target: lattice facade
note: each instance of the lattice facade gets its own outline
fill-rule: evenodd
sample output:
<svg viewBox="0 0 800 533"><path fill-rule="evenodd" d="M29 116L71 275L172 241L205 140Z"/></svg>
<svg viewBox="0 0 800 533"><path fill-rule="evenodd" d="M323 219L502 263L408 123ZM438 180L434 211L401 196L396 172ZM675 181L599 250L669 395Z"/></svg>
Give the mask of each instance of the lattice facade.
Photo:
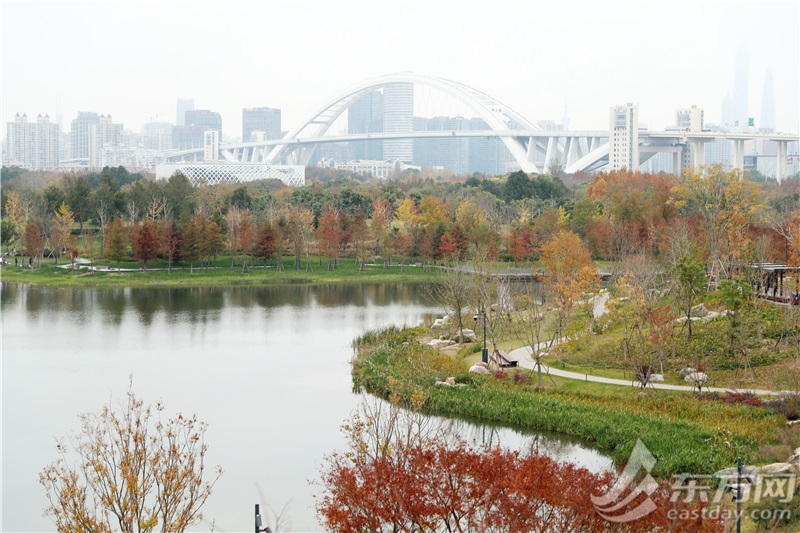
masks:
<svg viewBox="0 0 800 533"><path fill-rule="evenodd" d="M298 187L305 185L305 167L301 165L281 165L230 163L181 163L156 165L156 178L168 178L177 172L183 173L194 185L207 184L211 185L226 182L238 183L266 179L277 179L289 186Z"/></svg>

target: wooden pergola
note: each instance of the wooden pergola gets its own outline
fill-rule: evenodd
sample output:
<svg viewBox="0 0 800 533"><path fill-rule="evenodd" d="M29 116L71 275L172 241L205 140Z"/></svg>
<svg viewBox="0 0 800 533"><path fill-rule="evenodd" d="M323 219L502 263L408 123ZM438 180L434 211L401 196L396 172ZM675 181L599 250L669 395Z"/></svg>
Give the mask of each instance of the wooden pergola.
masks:
<svg viewBox="0 0 800 533"><path fill-rule="evenodd" d="M755 288L759 296L768 300L796 305L800 305L800 267L771 263L758 263L750 266L758 271L762 272L761 283L758 283Z"/></svg>

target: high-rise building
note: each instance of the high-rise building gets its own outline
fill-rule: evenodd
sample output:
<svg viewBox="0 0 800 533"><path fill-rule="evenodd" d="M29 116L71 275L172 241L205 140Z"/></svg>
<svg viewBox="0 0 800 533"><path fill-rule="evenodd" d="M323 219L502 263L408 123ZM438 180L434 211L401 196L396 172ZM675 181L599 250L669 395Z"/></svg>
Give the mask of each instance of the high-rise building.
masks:
<svg viewBox="0 0 800 533"><path fill-rule="evenodd" d="M203 133L207 130L203 126L187 125L177 125L172 127L172 134L171 136L172 148L178 150L188 150L202 147L204 142L204 137Z"/></svg>
<svg viewBox="0 0 800 533"><path fill-rule="evenodd" d="M60 134L58 124L50 122L49 115L38 115L36 123L29 123L26 114L20 116L17 112L14 122L7 123L7 159L10 164L21 166L28 169L55 168L59 166L59 142Z"/></svg>
<svg viewBox="0 0 800 533"><path fill-rule="evenodd" d="M774 100L774 93L773 78L771 70L767 69L765 73L765 77L762 95L762 100L761 115L759 118L759 130L767 133L776 131L776 114Z"/></svg>
<svg viewBox="0 0 800 533"><path fill-rule="evenodd" d="M396 83L388 85L384 88L383 101L383 131L387 133L412 133L414 124L414 83ZM383 158L389 160L398 160L409 163L414 160L414 145L412 139L396 139L392 140L385 140L383 144Z"/></svg>
<svg viewBox="0 0 800 533"><path fill-rule="evenodd" d="M413 145L414 163L421 166L442 167L452 170L455 174L460 175L467 173L469 167L470 139L465 137L442 137L444 138L414 139ZM470 120L460 116L455 117L436 117L430 118L414 117L414 131L452 131L469 129Z"/></svg>
<svg viewBox="0 0 800 533"><path fill-rule="evenodd" d="M219 133L215 130L206 130L204 133L204 161L216 161L219 157Z"/></svg>
<svg viewBox="0 0 800 533"><path fill-rule="evenodd" d="M116 152L122 143L123 133L123 124L113 124L111 115L100 115L97 123L89 125L89 153L88 155L90 167L101 167L118 163L120 156Z"/></svg>
<svg viewBox="0 0 800 533"><path fill-rule="evenodd" d="M512 160L511 154L500 138L494 137L475 137L469 139L469 158L468 173L478 172L490 175L498 175L505 174L509 168L509 164ZM490 129L489 125L481 118L470 118L469 121L468 129L473 130L486 130Z"/></svg>
<svg viewBox="0 0 800 533"><path fill-rule="evenodd" d="M704 165L709 166L718 163L725 165L732 165L732 148L730 140L720 138L705 144ZM728 129L721 125L711 124L704 124L704 128L708 131L717 132L724 132Z"/></svg>
<svg viewBox="0 0 800 533"><path fill-rule="evenodd" d="M90 150L90 130L91 126L99 123L100 116L94 112L79 112L77 118L71 121L70 140L71 151L70 155L72 159L88 159Z"/></svg>
<svg viewBox="0 0 800 533"><path fill-rule="evenodd" d="M745 128L748 124L748 68L747 47L743 40L738 42L737 46L734 76L733 93L727 95L723 102L722 115L722 124L730 128Z"/></svg>
<svg viewBox="0 0 800 533"><path fill-rule="evenodd" d="M383 132L383 94L378 91L373 91L354 102L348 109L348 134L377 133ZM350 143L350 160L383 160L383 143L380 139L370 141L355 141Z"/></svg>
<svg viewBox="0 0 800 533"><path fill-rule="evenodd" d="M185 114L185 126L198 126L204 128L204 131L209 129L217 131L219 134L221 140L222 136L222 121L219 113L208 110L187 110Z"/></svg>
<svg viewBox="0 0 800 533"><path fill-rule="evenodd" d="M242 111L242 142L251 142L256 140L252 132L264 132L264 140L273 140L281 138L281 110L267 107L260 107L256 108L244 108Z"/></svg>
<svg viewBox="0 0 800 533"><path fill-rule="evenodd" d="M702 132L704 123L704 110L694 105L689 108L677 109L675 112L675 126L670 129L686 132ZM681 159L678 163L681 168L692 168L696 166L695 163L704 164L704 150L705 144L700 145L689 141L680 153ZM703 161L697 161L699 157Z"/></svg>
<svg viewBox="0 0 800 533"><path fill-rule="evenodd" d="M694 105L689 108L677 109L675 113L676 118L675 127L681 131L696 132L702 131L704 122L704 114L703 109L698 108Z"/></svg>
<svg viewBox="0 0 800 533"><path fill-rule="evenodd" d="M161 151L172 149L172 124L165 122L151 122L144 124L140 139L140 143L144 149Z"/></svg>
<svg viewBox="0 0 800 533"><path fill-rule="evenodd" d="M185 112L188 111L194 110L194 100L185 98L177 98L176 115L176 120L175 125L182 126L186 124L185 119Z"/></svg>
<svg viewBox="0 0 800 533"><path fill-rule="evenodd" d="M638 106L629 103L623 106L617 106L610 109L609 146L609 169L618 170L625 168L631 171L637 171L639 167L638 116Z"/></svg>

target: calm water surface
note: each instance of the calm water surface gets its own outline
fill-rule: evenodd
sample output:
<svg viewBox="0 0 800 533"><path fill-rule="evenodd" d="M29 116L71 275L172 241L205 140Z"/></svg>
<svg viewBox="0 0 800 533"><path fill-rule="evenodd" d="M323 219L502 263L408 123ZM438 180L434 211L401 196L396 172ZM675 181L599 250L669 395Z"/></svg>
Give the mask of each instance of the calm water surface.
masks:
<svg viewBox="0 0 800 533"><path fill-rule="evenodd" d="M352 391L349 369L352 339L365 330L389 324L416 325L439 311L422 285L373 285L171 289L102 289L46 288L2 283L2 531L52 531L52 520L41 515L46 501L37 473L57 456L54 439L73 433L80 427L76 415L122 401L131 375L136 393L148 403L163 401L169 413L195 413L208 424L209 465L221 464L225 470L203 512L216 520L216 532L252 531L254 503L284 512L293 531L320 531L312 506L319 487L308 483L316 479L325 455L345 445L338 428L361 400ZM549 438L457 422L452 429L473 440L497 439L509 446L528 446L535 440L556 455L597 470L609 468L609 459L561 438Z"/></svg>

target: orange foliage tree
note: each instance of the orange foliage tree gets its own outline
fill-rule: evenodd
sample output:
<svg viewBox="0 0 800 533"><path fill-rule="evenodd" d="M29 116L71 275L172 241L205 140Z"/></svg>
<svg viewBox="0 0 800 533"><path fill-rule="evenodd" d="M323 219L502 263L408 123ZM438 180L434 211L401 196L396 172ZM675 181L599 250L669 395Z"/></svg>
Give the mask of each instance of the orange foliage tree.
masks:
<svg viewBox="0 0 800 533"><path fill-rule="evenodd" d="M564 326L569 311L574 307L574 303L587 293L596 289L599 281L599 277L588 250L578 235L570 230L562 229L541 246L541 261L544 271L544 282L548 289L548 293L554 296L559 309L559 317L557 328L560 333Z"/></svg>

